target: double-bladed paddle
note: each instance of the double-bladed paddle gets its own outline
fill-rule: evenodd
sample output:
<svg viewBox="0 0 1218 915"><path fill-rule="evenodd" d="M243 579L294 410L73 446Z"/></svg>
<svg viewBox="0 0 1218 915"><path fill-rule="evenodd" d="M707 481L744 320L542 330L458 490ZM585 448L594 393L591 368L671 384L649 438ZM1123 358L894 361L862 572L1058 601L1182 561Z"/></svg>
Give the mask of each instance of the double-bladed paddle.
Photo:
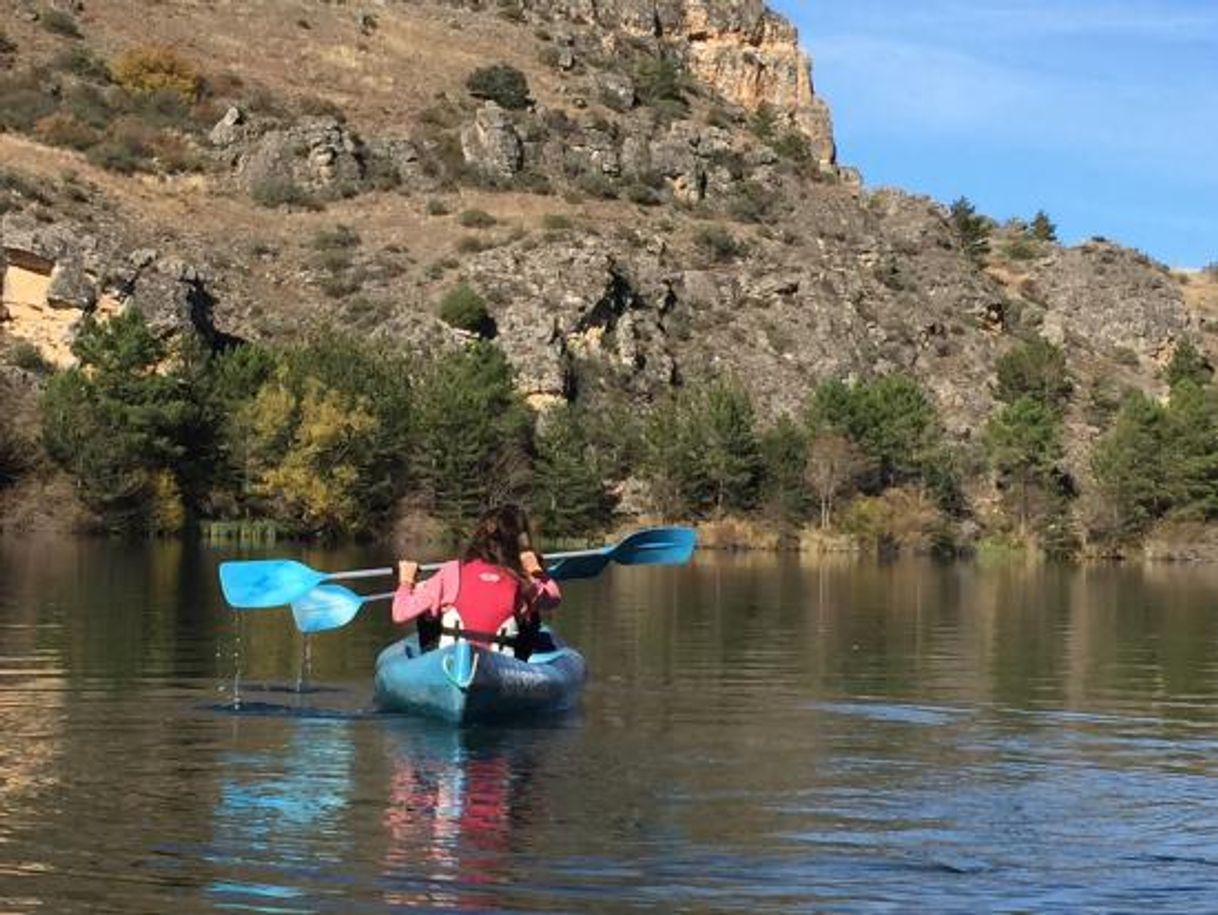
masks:
<svg viewBox="0 0 1218 915"><path fill-rule="evenodd" d="M552 554L546 557L549 575L557 581L594 577L611 561L626 565L665 564L683 564L689 560L696 546L696 532L691 528L672 527L648 529L631 534L615 545L586 550ZM340 585L322 584L291 602L294 618L300 632L311 633L342 627L350 622L366 602L392 598L396 591L373 595L361 595ZM431 570L436 564L420 567Z"/></svg>
<svg viewBox="0 0 1218 915"><path fill-rule="evenodd" d="M298 628L303 632L316 632L345 626L367 601L391 598L394 592L364 596L339 585L323 583L330 579L350 579L393 575L395 569L383 568L325 574L293 560L226 561L219 568L224 597L233 607L252 609L291 604ZM551 554L546 558L549 574L558 581L594 577L611 562L627 565L664 564L682 564L688 561L696 546L696 532L689 527L663 527L640 530L609 546ZM436 570L441 563L432 563L419 567L424 571Z"/></svg>

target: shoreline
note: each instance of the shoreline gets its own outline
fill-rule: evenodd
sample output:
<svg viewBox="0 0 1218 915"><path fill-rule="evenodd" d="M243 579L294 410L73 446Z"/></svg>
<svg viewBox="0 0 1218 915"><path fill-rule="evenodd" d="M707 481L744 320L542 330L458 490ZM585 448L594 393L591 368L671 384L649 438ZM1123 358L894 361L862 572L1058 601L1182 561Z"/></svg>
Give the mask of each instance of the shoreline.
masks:
<svg viewBox="0 0 1218 915"><path fill-rule="evenodd" d="M714 520L676 521L642 516L628 523L621 523L597 537L541 540L543 551L582 549L610 543L640 528L668 525L692 526L698 533L698 551L725 554L782 554L861 561L918 558L991 563L1106 565L1203 565L1218 563L1218 526L1186 521L1161 525L1140 544L1118 548L1084 545L1072 557L1048 558L1034 542L996 536L978 538L943 549L922 533L900 541L877 543L839 529L821 529L814 524L801 527L782 527L748 518L728 517ZM264 519L241 522L206 522L173 534L129 536L93 529L23 523L0 518L0 542L14 539L149 542L193 542L213 547L273 548L278 545L326 549L358 548L380 543L401 554L434 555L457 549L456 541L437 532L438 528L390 532L381 537L329 540L301 538L280 532L274 523Z"/></svg>

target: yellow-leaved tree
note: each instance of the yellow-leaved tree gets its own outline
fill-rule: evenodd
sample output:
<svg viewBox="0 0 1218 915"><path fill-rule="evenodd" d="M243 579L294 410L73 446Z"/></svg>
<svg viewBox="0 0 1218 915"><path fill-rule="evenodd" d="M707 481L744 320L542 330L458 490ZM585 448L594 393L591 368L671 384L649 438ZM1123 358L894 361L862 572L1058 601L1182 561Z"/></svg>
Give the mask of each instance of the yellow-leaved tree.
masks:
<svg viewBox="0 0 1218 915"><path fill-rule="evenodd" d="M309 377L298 391L280 379L266 383L243 411L247 466L252 494L266 500L269 513L290 527L307 533L346 534L357 532L367 522L360 494L361 477L379 424L364 398L326 387L319 381Z"/></svg>

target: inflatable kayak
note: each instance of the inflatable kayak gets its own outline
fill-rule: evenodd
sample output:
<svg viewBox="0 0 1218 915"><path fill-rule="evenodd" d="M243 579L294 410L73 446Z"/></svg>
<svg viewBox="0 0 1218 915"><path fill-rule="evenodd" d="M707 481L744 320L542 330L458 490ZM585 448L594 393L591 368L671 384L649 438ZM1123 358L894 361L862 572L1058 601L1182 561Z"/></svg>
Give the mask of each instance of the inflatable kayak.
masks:
<svg viewBox="0 0 1218 915"><path fill-rule="evenodd" d="M572 709L578 701L586 675L584 656L544 629L550 638L545 650L534 651L526 662L461 640L451 645L422 653L416 634L386 647L376 660L375 703L383 711L414 713L463 724L550 715Z"/></svg>

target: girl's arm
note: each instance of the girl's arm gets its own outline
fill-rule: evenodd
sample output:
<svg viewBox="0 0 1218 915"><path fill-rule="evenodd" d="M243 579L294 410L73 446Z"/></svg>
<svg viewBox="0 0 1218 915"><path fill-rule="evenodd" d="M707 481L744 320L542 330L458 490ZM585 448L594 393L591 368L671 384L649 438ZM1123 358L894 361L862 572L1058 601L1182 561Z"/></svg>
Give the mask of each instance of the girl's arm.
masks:
<svg viewBox="0 0 1218 915"><path fill-rule="evenodd" d="M543 577L534 579L531 586L531 593L528 599L533 610L538 611L555 609L561 601L561 591L557 581L546 575Z"/></svg>
<svg viewBox="0 0 1218 915"><path fill-rule="evenodd" d="M435 574L423 582L416 585L413 581L413 563L402 563L400 567L406 573L393 599L392 616L395 623L404 623L420 615L437 616L442 607L455 600L459 581L459 566L456 560L443 565Z"/></svg>
<svg viewBox="0 0 1218 915"><path fill-rule="evenodd" d="M537 612L551 610L561 602L561 591L557 582L550 578L544 567L544 562L535 552L527 551L521 554L521 563L529 579L524 595L525 604L530 612Z"/></svg>

